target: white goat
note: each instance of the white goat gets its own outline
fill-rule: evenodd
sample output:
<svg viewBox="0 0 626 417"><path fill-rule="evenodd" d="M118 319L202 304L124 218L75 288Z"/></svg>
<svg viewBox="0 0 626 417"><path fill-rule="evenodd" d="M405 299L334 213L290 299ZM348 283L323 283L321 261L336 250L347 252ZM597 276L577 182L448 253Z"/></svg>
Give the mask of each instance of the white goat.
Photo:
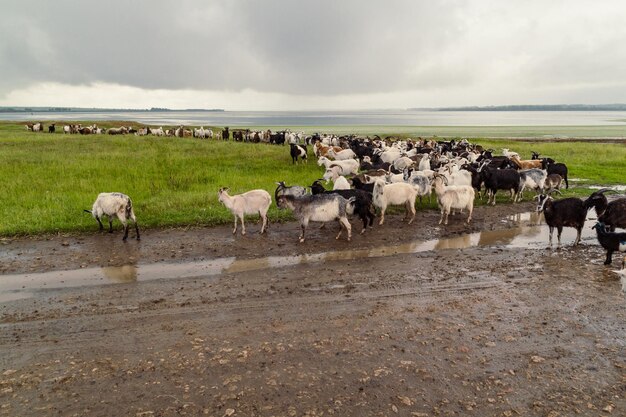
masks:
<svg viewBox="0 0 626 417"><path fill-rule="evenodd" d="M230 196L227 192L229 188L221 188L218 192L218 200L234 214L234 227L233 234L237 233L237 218L241 219L242 230L241 234L245 236L244 214L254 214L259 213L262 220L261 234L265 232L268 221L267 216L267 212L272 202L270 194L266 191L261 189L253 190L237 195Z"/></svg>
<svg viewBox="0 0 626 417"><path fill-rule="evenodd" d="M350 159L339 161L332 161L324 156L318 157L318 166L324 165L326 169L327 169L333 166L337 166L341 167L341 172L338 174L343 175L358 174L359 165L358 161L354 159Z"/></svg>
<svg viewBox="0 0 626 417"><path fill-rule="evenodd" d="M341 151L337 152L332 148L330 148L327 153L327 156L332 158L337 161L339 161L356 158L356 154L350 149L345 149Z"/></svg>
<svg viewBox="0 0 626 417"><path fill-rule="evenodd" d="M400 205L404 204L406 208L406 215L405 219L409 217L409 212L411 216L408 224L411 224L416 214L415 203L417 192L414 187L407 183L401 182L400 183L386 184L381 180L377 180L374 184L373 193L373 204L381 209L381 217L379 225L383 225L385 212L388 205Z"/></svg>
<svg viewBox="0 0 626 417"><path fill-rule="evenodd" d="M448 216L451 209L468 209L469 212L467 221L468 225L472 216L475 193L474 189L470 186L465 185L449 186L444 185L447 181L445 177L440 175L436 175L433 184L437 198L438 204L441 211L441 216L439 224L443 222L446 226L448 223Z"/></svg>
<svg viewBox="0 0 626 417"><path fill-rule="evenodd" d="M113 218L118 218L124 227L124 233L123 240L125 241L128 236L128 220L130 219L134 222L136 233L136 239L140 241L140 234L133 208L131 199L127 195L120 193L115 192L111 193L100 193L94 203L91 210L84 210L85 212L90 213L98 222L101 231L104 227L100 219L105 216L109 219L109 233L113 232L112 224Z"/></svg>
<svg viewBox="0 0 626 417"><path fill-rule="evenodd" d="M417 169L421 171L430 170L431 167L430 162L430 155L428 154L424 154L420 161Z"/></svg>
<svg viewBox="0 0 626 417"><path fill-rule="evenodd" d="M347 179L343 176L339 174L340 168L336 166L327 169L323 177L327 182L333 180L333 190L348 190L351 188L350 184Z"/></svg>

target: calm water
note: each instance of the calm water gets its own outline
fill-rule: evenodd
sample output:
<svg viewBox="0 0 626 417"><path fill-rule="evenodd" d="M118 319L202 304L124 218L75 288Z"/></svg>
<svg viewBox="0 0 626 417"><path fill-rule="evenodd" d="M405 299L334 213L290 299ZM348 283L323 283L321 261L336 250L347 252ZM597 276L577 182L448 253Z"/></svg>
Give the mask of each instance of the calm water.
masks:
<svg viewBox="0 0 626 417"><path fill-rule="evenodd" d="M582 111L515 111L507 112L501 111L453 112L398 110L380 110L378 111L329 111L255 112L227 111L223 112L189 111L171 111L157 112L145 111L123 112L90 112L0 113L0 120L32 121L63 120L124 120L156 125L204 125L227 126L343 126L356 125L435 126L592 126L608 125L621 126L626 125L626 112Z"/></svg>

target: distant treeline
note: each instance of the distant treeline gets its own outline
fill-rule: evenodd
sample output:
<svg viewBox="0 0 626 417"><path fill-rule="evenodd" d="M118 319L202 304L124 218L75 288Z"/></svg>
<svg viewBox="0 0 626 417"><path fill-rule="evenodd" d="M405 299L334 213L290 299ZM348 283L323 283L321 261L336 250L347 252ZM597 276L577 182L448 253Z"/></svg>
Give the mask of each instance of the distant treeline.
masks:
<svg viewBox="0 0 626 417"><path fill-rule="evenodd" d="M411 110L424 110L447 111L626 111L626 104L602 104L598 105L582 104L559 104L557 105L516 105L494 106L476 106L454 107L448 107L424 109L416 108L408 109Z"/></svg>
<svg viewBox="0 0 626 417"><path fill-rule="evenodd" d="M159 108L155 107L148 109L122 109L100 108L88 108L66 107L0 107L0 113L20 113L29 112L33 113L35 112L39 113L52 112L56 113L63 112L69 112L82 113L91 112L95 113L112 112L135 112L158 111L168 111L172 112L185 111L196 111L219 112L226 111L223 109L177 109Z"/></svg>

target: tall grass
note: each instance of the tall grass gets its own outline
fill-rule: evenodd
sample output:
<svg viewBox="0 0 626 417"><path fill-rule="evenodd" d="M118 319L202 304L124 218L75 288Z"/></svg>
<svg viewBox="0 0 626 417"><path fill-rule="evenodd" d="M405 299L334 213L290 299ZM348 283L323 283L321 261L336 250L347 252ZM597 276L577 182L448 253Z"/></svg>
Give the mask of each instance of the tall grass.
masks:
<svg viewBox="0 0 626 417"><path fill-rule="evenodd" d="M96 226L94 220L81 210L89 209L99 192L112 191L124 192L132 197L140 225L151 227L195 225L213 225L232 221L230 213L217 202L217 189L222 186L229 186L234 194L261 187L273 194L275 182L283 180L290 184L308 185L323 174L309 149L310 162L306 165L292 165L288 146L214 141L188 138L167 138L127 136L85 136L26 132L22 124L0 124L0 236L68 231L93 230ZM472 141L497 150L506 146L528 157L533 150L567 163L572 177L586 178L589 183L612 184L625 182L626 146L615 144L574 143L535 143L477 139ZM289 219L290 214L280 210L273 204L269 214L272 221Z"/></svg>

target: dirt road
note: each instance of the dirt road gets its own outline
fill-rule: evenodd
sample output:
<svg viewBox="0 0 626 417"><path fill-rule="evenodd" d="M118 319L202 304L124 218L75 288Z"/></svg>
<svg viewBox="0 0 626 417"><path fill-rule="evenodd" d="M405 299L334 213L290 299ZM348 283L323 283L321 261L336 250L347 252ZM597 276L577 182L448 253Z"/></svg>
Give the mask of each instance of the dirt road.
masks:
<svg viewBox="0 0 626 417"><path fill-rule="evenodd" d="M306 244L297 244L297 224L272 224L268 236L257 236L258 225L249 224L249 237L232 236L229 228L146 231L141 242L122 243L120 233L0 241L0 279L9 282L24 273L24 287L7 291L0 308L0 415L13 416L330 416L626 416L626 302L618 276L602 264L603 252L594 239L587 237L579 248L571 248L572 238L565 237L563 250L546 250L547 239L538 233L547 226L521 229L515 214L532 210L530 203L476 209L473 226L464 226L457 214L448 227L435 226L439 216L433 211L419 212L415 224L406 227L398 214L351 242L334 241L335 224L323 230L312 229ZM37 273L71 269L100 272L93 282L74 281L67 275ZM200 264L199 269L182 279L176 267ZM511 243L523 233L531 244L526 248ZM50 278L33 285L35 276Z"/></svg>

